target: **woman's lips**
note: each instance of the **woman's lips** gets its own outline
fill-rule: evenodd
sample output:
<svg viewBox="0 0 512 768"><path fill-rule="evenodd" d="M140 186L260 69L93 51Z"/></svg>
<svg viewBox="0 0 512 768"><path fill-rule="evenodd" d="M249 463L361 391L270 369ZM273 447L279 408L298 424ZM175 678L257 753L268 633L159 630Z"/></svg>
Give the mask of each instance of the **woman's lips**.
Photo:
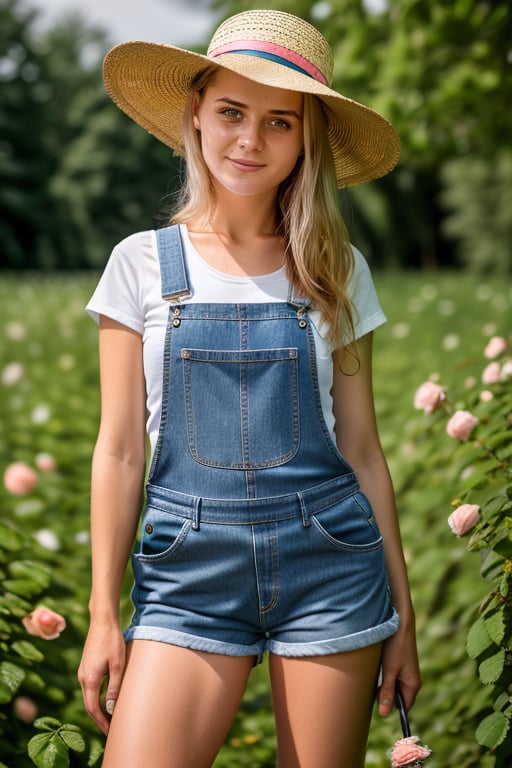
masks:
<svg viewBox="0 0 512 768"><path fill-rule="evenodd" d="M251 172L256 171L264 167L264 164L254 162L247 160L236 158L229 158L232 165L238 169L245 171Z"/></svg>

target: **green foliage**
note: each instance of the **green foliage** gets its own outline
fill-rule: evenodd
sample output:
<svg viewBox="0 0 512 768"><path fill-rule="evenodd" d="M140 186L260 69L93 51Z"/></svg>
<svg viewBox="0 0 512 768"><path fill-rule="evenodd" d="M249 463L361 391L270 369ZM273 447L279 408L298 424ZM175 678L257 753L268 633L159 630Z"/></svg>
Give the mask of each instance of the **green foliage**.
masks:
<svg viewBox="0 0 512 768"><path fill-rule="evenodd" d="M500 148L490 157L480 157L452 160L445 165L442 171L444 188L441 199L449 213L443 224L444 232L457 243L461 262L473 271L481 273L494 271L507 272L510 266L510 244L512 240L512 223L508 213L512 206L512 154L508 148Z"/></svg>
<svg viewBox="0 0 512 768"><path fill-rule="evenodd" d="M38 749L37 765L97 765L101 752L101 742L83 710L76 673L86 627L90 563L88 540L88 478L91 452L98 420L97 364L97 331L83 316L84 300L90 292L90 283L76 281L70 293L65 282L54 280L42 285L35 281L14 282L0 285L2 351L0 357L1 421L0 462L1 473L13 462L22 461L34 468L40 454L50 454L56 461L55 470L38 472L37 485L30 493L15 496L0 487L0 755L10 768L27 767L27 746L34 734L32 722L37 713L55 715L62 723L41 736L30 749ZM28 635L21 620L41 604L65 616L68 625L59 638L50 641ZM66 758L82 738L86 749ZM72 452L70 447L76 440L77 428L80 436ZM87 362L85 366L77 361L82 354Z"/></svg>
<svg viewBox="0 0 512 768"><path fill-rule="evenodd" d="M78 18L67 18L45 35L36 31L36 12L27 11L20 0L6 0L0 8L0 57L3 65L0 74L0 230L3 269L80 269L103 265L114 243L134 230L152 228L176 182L178 165L170 150L156 141L113 106L102 85L100 60L110 46L104 32L88 27Z"/></svg>

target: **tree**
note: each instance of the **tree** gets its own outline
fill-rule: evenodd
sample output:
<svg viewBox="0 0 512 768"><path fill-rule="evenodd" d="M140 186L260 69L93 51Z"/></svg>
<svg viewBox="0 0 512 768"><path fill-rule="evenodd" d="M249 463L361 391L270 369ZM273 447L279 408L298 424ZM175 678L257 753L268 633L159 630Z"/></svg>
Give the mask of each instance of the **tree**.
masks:
<svg viewBox="0 0 512 768"><path fill-rule="evenodd" d="M105 92L101 80L101 60L109 45L104 33L86 26L79 17L70 17L43 36L34 34L35 13L22 11L19 0L10 0L2 9L4 37L1 41L5 76L0 82L0 124L2 131L0 150L4 158L0 172L0 230L3 268L83 269L103 265L114 243L129 232L154 226L156 215L176 182L178 165L170 150L157 142L114 107Z"/></svg>

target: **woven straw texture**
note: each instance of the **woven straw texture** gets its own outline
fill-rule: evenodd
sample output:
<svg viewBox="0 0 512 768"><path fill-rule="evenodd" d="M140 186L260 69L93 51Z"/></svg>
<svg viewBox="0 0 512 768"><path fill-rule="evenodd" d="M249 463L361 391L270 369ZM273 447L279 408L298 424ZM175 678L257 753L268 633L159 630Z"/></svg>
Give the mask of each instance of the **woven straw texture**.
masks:
<svg viewBox="0 0 512 768"><path fill-rule="evenodd" d="M312 77L277 62L255 56L236 53L223 53L214 59L170 45L141 42L130 42L116 46L106 56L103 70L106 89L113 101L135 121L178 154L183 154L182 137L182 121L191 81L200 72L213 63L262 84L317 95L328 107L328 134L334 160L338 187L346 187L383 176L393 169L399 160L400 146L397 134L387 120L373 110L338 93ZM222 24L212 38L208 51L240 41L252 40L275 44L304 58L323 74L327 82L331 83L333 66L332 53L324 37L310 24L288 13L276 11L248 11L232 17Z"/></svg>

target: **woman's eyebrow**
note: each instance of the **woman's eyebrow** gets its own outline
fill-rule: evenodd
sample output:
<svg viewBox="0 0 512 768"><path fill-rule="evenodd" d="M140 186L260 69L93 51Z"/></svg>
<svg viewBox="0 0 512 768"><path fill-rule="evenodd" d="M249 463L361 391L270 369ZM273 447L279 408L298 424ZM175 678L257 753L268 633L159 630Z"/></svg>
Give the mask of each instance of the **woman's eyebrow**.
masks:
<svg viewBox="0 0 512 768"><path fill-rule="evenodd" d="M294 116L296 119L301 120L303 116L295 110L269 109L268 111L272 114L279 115L283 115ZM247 109L249 105L227 97L221 97L217 99L216 98L215 103L220 102L228 103L232 106L243 109Z"/></svg>

